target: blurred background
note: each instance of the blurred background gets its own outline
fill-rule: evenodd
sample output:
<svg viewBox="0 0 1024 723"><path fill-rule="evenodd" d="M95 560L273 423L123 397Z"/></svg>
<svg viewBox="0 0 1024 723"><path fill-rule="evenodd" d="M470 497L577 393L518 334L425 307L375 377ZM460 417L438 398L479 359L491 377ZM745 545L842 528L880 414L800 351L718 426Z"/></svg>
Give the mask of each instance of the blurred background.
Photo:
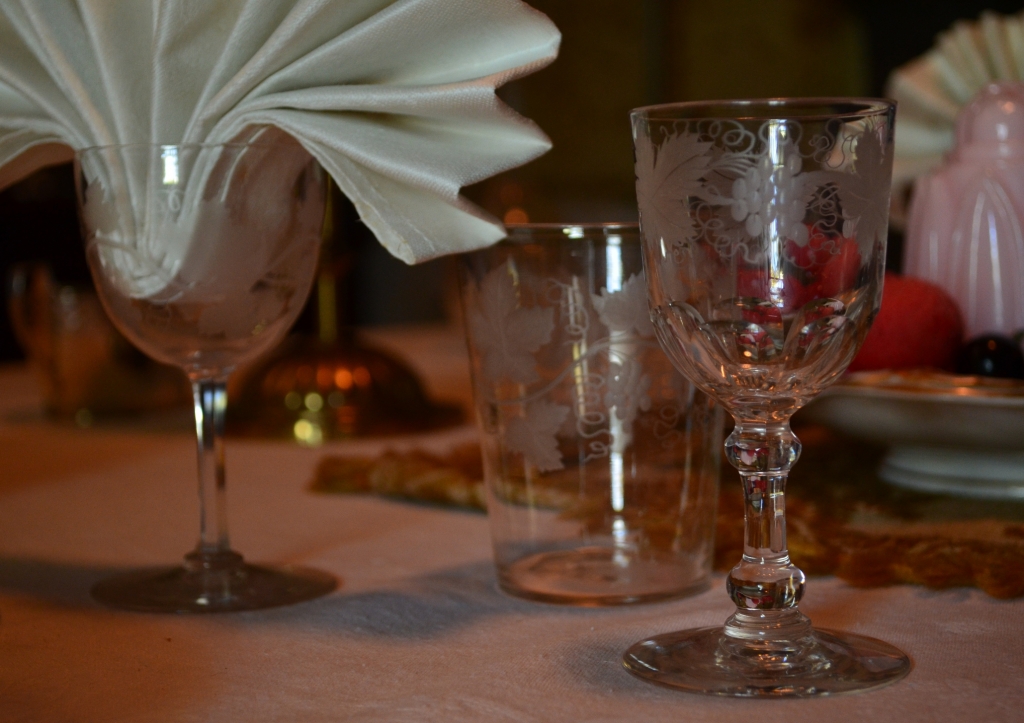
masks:
<svg viewBox="0 0 1024 723"><path fill-rule="evenodd" d="M547 69L505 86L499 93L511 106L536 121L553 140L554 150L534 162L464 190L468 197L505 222L542 222L635 221L636 217L628 110L642 105L676 101L749 97L831 95L882 95L889 71L930 49L936 35L958 19L975 19L985 9L1007 14L1022 10L1024 2L933 0L605 0L530 0L530 4L549 15L564 35L559 59ZM440 322L453 317L457 303L452 263L445 258L411 268L388 255L359 221L352 207L340 204L335 242L351 262L339 288L341 322L355 327ZM64 166L47 169L0 193L0 271L6 279L15 265L38 260L49 265L58 284L89 285L77 220L71 168ZM0 314L0 361L22 358L6 314ZM896 232L890 236L890 266L899 266L900 238ZM313 310L298 321L299 330L313 331ZM8 284L4 285L3 309L7 307Z"/></svg>

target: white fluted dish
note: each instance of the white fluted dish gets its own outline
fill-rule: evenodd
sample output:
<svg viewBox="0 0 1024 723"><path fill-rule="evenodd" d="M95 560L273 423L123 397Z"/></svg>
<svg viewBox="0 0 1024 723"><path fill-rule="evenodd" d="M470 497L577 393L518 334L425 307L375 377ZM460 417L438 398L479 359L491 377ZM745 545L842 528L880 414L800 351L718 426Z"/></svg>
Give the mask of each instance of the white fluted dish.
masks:
<svg viewBox="0 0 1024 723"><path fill-rule="evenodd" d="M805 421L817 422L854 437L888 445L889 450L878 471L879 476L889 483L914 490L983 499L1024 499L1024 382L942 374L934 372L881 372L852 373L807 406L801 413Z"/></svg>

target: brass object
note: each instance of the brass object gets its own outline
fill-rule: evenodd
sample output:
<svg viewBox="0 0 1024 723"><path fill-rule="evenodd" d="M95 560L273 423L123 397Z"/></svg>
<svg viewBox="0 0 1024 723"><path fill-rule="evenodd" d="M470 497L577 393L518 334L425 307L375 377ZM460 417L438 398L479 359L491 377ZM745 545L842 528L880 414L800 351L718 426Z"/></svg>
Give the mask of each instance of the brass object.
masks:
<svg viewBox="0 0 1024 723"><path fill-rule="evenodd" d="M982 397L991 398L1024 397L1024 380L950 374L930 369L914 370L859 372L846 375L840 383L840 389L861 389L869 393L873 390L904 393L922 398L964 397Z"/></svg>
<svg viewBox="0 0 1024 723"><path fill-rule="evenodd" d="M313 292L316 335L293 334L267 358L240 374L239 383L232 386L228 417L229 432L245 436L290 438L303 445L315 446L331 439L416 433L457 424L464 420L459 407L435 404L428 398L417 375L402 361L387 353L359 343L347 321L347 309L339 293L354 265L354 251L345 234L347 202L332 181L328 201L318 273Z"/></svg>
<svg viewBox="0 0 1024 723"><path fill-rule="evenodd" d="M228 409L238 410L231 420L231 432L244 435L292 438L302 444L314 446L330 439L416 433L461 422L462 416L459 408L435 405L427 398L417 376L402 363L383 352L357 345L326 344L317 339L295 336L288 340L271 359L247 374L236 403L233 399Z"/></svg>

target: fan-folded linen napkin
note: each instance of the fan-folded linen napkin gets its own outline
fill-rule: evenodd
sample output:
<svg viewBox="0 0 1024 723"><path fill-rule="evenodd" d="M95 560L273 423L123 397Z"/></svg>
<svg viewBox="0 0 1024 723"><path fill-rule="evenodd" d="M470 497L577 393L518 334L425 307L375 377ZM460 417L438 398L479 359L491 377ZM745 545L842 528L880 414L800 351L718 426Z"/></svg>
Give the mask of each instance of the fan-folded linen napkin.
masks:
<svg viewBox="0 0 1024 723"><path fill-rule="evenodd" d="M409 263L489 245L505 235L500 223L461 197L459 188L531 160L546 151L551 143L537 126L502 103L493 92L499 85L545 66L556 57L561 35L547 17L518 0L0 0L0 188L44 165L69 159L72 149L128 143L225 143L244 136L249 126L274 125L299 141L322 165L356 206L362 218L389 252Z"/></svg>

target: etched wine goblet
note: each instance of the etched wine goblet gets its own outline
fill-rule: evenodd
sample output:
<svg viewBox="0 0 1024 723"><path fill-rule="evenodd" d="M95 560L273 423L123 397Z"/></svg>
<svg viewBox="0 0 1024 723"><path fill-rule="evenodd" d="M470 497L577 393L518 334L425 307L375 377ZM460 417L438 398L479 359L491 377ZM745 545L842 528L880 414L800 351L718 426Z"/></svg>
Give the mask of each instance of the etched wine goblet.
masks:
<svg viewBox="0 0 1024 723"><path fill-rule="evenodd" d="M627 670L655 683L692 691L733 696L816 696L867 689L895 681L909 672L910 660L895 647L870 637L815 629L798 608L806 578L790 560L786 544L785 489L787 474L800 455L800 443L790 429L791 415L845 372L879 308L886 245L895 104L871 99L795 99L782 100L684 103L636 109L632 114L637 190L651 310L660 343L680 371L724 406L736 423L725 445L727 459L740 471L745 503L744 554L727 578L727 590L737 609L724 626L663 634L633 645L623 657Z"/></svg>
<svg viewBox="0 0 1024 723"><path fill-rule="evenodd" d="M244 142L215 145L131 145L90 148L76 152L76 185L89 265L102 303L116 327L148 356L183 369L192 383L198 446L200 538L181 566L133 571L100 581L93 589L93 597L112 607L159 612L193 612L255 609L293 603L326 594L337 586L333 576L305 568L275 568L248 564L229 545L225 504L224 423L227 398L226 382L233 369L269 349L283 336L302 308L314 276L324 216L325 181L322 169L297 142L275 129L254 129Z"/></svg>

